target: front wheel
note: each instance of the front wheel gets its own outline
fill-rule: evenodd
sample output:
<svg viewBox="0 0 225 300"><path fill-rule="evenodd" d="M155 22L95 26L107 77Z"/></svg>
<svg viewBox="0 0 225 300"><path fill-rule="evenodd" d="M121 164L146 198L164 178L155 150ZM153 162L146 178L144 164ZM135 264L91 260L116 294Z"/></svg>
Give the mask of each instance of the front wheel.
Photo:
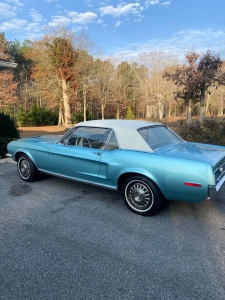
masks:
<svg viewBox="0 0 225 300"><path fill-rule="evenodd" d="M163 197L157 186L153 182L146 178L142 176L131 176L125 180L122 187L122 191L123 199L127 207L134 212L141 215L147 215L149 216L154 214L161 208L163 201Z"/></svg>
<svg viewBox="0 0 225 300"><path fill-rule="evenodd" d="M36 180L38 175L38 170L34 164L28 156L24 154L20 155L17 162L17 166L18 172L20 176L24 181L31 182Z"/></svg>

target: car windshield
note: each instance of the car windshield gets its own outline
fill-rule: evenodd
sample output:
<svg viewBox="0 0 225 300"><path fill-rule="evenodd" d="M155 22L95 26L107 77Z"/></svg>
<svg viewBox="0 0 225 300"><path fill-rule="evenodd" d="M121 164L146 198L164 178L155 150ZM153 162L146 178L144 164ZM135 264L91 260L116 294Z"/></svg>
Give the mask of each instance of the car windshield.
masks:
<svg viewBox="0 0 225 300"><path fill-rule="evenodd" d="M140 134L151 148L153 150L168 146L182 141L181 138L180 138L165 126L151 126L149 127L145 127L138 130Z"/></svg>

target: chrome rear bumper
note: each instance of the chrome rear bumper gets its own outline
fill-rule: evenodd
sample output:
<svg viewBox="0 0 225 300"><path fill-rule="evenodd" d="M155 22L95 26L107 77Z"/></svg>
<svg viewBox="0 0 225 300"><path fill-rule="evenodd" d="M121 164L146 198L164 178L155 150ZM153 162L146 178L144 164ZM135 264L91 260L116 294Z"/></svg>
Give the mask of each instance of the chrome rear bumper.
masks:
<svg viewBox="0 0 225 300"><path fill-rule="evenodd" d="M214 186L209 186L208 195L209 195L207 199L211 199L211 198L215 197L215 196L225 181L225 176Z"/></svg>

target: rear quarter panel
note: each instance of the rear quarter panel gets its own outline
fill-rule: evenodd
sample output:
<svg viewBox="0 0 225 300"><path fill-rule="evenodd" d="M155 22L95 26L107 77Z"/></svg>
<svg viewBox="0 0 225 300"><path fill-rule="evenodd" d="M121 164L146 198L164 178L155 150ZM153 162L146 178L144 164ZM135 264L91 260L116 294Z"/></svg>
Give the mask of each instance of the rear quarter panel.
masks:
<svg viewBox="0 0 225 300"><path fill-rule="evenodd" d="M177 158L171 157L167 157L154 153L147 153L135 151L123 150L115 150L113 151L106 151L102 154L99 173L100 179L100 183L113 187L117 185L118 178L125 173L135 173L143 175L152 180L160 189L166 199L181 201L196 202L200 202L208 197L208 184L215 184L212 174L212 168L205 163ZM198 183L203 186L200 188L185 186L183 182L189 182Z"/></svg>

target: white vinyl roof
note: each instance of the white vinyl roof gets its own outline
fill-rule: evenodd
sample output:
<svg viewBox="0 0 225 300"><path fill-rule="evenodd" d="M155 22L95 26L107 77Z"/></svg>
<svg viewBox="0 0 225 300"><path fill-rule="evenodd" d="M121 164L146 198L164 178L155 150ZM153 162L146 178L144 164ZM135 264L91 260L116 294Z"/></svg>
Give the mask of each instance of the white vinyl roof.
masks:
<svg viewBox="0 0 225 300"><path fill-rule="evenodd" d="M149 152L153 152L152 150L138 132L137 130L144 127L154 126L159 125L163 125L160 123L151 122L147 121L125 120L116 120L112 119L114 120L97 120L89 121L78 123L75 127L83 126L90 127L97 127L108 128L113 129L116 135L120 149L125 149Z"/></svg>

